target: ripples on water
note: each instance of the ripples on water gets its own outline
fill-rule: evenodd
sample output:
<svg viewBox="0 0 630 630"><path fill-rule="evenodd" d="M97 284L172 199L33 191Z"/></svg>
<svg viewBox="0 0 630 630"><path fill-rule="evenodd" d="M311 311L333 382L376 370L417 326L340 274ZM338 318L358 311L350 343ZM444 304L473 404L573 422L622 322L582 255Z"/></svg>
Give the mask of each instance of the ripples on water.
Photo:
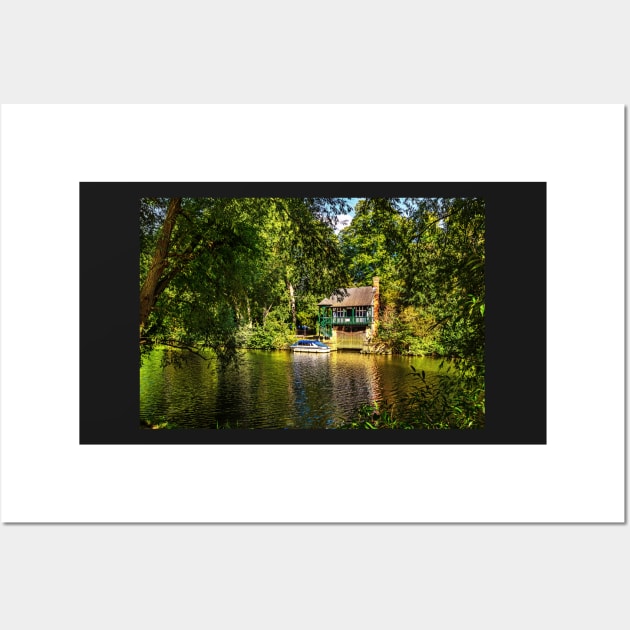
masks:
<svg viewBox="0 0 630 630"><path fill-rule="evenodd" d="M333 428L344 420L354 417L359 406L383 400L394 402L409 391L415 380L410 376L412 366L431 375L437 372L440 360L381 355L364 355L357 352L333 352L329 354L293 353L289 351L244 351L239 365L221 373L211 363L194 356L182 367L161 367L162 350L156 350L145 360L140 372L140 418L151 423L167 421L182 428Z"/></svg>

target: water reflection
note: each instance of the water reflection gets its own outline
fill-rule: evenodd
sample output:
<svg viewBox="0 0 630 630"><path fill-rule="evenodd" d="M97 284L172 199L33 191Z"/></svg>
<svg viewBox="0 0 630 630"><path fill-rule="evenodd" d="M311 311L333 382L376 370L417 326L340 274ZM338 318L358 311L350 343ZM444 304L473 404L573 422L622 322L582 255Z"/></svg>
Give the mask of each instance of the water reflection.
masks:
<svg viewBox="0 0 630 630"><path fill-rule="evenodd" d="M354 416L361 405L383 400L394 403L408 392L413 384L411 365L430 374L438 372L439 360L376 355L364 355L354 352L335 352L327 354L251 351L245 352L239 365L222 373L196 357L182 367L161 367L161 350L156 350L145 360L140 375L141 418L150 423L166 421L183 428L329 428Z"/></svg>

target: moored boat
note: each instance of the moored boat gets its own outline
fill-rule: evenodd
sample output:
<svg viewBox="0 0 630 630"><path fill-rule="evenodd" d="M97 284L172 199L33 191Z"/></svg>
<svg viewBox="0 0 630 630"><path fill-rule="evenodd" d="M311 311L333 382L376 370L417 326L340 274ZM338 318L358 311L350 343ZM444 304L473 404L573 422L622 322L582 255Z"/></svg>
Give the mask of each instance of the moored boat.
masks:
<svg viewBox="0 0 630 630"><path fill-rule="evenodd" d="M319 341L315 340L310 340L302 339L291 345L290 348L295 352L325 353L331 353L331 348L325 344Z"/></svg>

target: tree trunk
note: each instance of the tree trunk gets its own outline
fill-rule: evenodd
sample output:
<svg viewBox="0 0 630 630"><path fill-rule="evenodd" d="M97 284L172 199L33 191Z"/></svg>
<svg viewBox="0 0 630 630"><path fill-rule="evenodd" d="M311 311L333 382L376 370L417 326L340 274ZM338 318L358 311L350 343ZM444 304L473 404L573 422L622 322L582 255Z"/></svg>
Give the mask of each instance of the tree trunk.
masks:
<svg viewBox="0 0 630 630"><path fill-rule="evenodd" d="M163 276L168 264L168 255L172 232L178 217L181 212L181 198L172 198L169 202L166 217L158 240L149 271L140 291L140 334L141 336L147 320L159 296L167 286L168 282Z"/></svg>
<svg viewBox="0 0 630 630"><path fill-rule="evenodd" d="M293 329L294 333L297 332L296 322L297 324L296 315L296 304L295 297L294 288L291 283L287 280L287 286L289 293L290 304L292 316Z"/></svg>
<svg viewBox="0 0 630 630"><path fill-rule="evenodd" d="M249 298L246 298L247 316L247 326L249 329L253 328L253 324L251 315L251 311L250 302Z"/></svg>

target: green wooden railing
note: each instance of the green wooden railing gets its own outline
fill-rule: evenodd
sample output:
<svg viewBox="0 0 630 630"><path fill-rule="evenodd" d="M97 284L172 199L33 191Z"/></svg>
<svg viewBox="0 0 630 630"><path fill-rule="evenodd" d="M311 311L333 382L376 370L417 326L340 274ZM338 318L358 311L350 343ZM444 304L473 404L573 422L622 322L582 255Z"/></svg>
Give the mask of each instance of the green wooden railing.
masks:
<svg viewBox="0 0 630 630"><path fill-rule="evenodd" d="M352 315L350 316L333 316L331 319L333 325L370 325L373 320L372 316L366 315L362 316Z"/></svg>
<svg viewBox="0 0 630 630"><path fill-rule="evenodd" d="M320 333L326 336L331 336L332 332L332 326L370 326L373 322L373 318L372 314L358 315L353 310L349 309L350 313L345 315L341 315L337 313L333 313L329 310L324 311L320 311L319 319Z"/></svg>

